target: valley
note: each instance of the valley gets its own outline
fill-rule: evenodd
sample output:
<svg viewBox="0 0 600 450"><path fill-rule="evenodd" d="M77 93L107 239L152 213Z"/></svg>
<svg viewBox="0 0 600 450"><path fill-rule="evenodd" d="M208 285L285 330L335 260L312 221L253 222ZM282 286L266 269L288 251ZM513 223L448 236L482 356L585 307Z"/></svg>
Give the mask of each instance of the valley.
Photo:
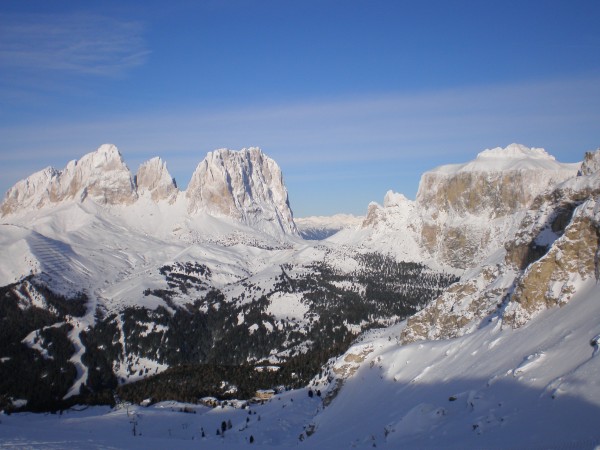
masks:
<svg viewBox="0 0 600 450"><path fill-rule="evenodd" d="M85 447L84 429L98 445L114 448L159 448L174 438L182 449L196 441L233 448L255 442L268 447L349 448L383 447L434 448L446 446L503 448L508 434L523 448L550 442L586 447L600 443L593 419L598 413L597 301L600 174L597 169L600 151L586 154L582 164L563 164L543 150L515 144L482 152L471 162L438 167L423 175L416 201L390 191L382 204L370 203L363 218L340 216L294 220L280 168L258 148L211 151L197 168L186 191L179 190L159 157L146 162L133 176L116 147L106 145L59 170L48 168L16 184L4 198L0 228L0 410L0 431L7 430L5 445ZM27 442L24 419L39 423L39 434ZM117 426L117 440L102 436L103 422ZM232 429L215 435L222 421L235 423ZM67 440L59 441L51 428L61 426ZM59 424L66 413L77 428ZM60 412L45 420L33 412ZM266 389L269 397L246 403ZM157 425L162 419L171 424L167 432ZM539 438L548 425L554 430Z"/></svg>

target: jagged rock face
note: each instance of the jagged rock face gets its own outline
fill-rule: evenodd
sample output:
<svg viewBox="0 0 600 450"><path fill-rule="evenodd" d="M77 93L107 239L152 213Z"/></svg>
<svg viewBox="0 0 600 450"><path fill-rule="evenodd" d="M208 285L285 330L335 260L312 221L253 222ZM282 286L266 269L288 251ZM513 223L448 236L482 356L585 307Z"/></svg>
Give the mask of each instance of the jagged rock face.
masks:
<svg viewBox="0 0 600 450"><path fill-rule="evenodd" d="M467 272L459 282L449 288L435 301L409 319L402 333L402 341L407 342L428 339L442 339L455 337L471 332L493 314L501 314L503 326L520 327L542 310L569 301L581 281L600 276L598 262L600 255L600 171L591 174L574 177L557 186L553 191L543 193L535 199L521 221L516 233L496 254L489 257L489 262Z"/></svg>
<svg viewBox="0 0 600 450"><path fill-rule="evenodd" d="M125 164L117 148L113 145L105 144L94 152L87 154L79 160L69 162L65 169L61 171L50 168L45 169L19 182L8 191L0 209L3 216L28 208L40 208L46 205L72 199L83 201L87 197L100 204L129 204L135 201L137 196L131 173Z"/></svg>
<svg viewBox="0 0 600 450"><path fill-rule="evenodd" d="M155 157L141 165L138 170L136 177L136 181L138 192L141 196L146 192L150 194L153 201L167 200L172 203L177 196L178 190L174 180L169 173L165 162L160 157Z"/></svg>
<svg viewBox="0 0 600 450"><path fill-rule="evenodd" d="M443 166L426 173L422 176L417 196L417 207L421 213L423 221L420 238L423 246L429 254L454 267L465 268L481 261L483 257L502 245L510 236L506 234L514 215L528 208L539 194L574 176L577 172L576 165L559 163L542 149L529 148L515 143L505 148L497 148L481 152L474 161L464 164Z"/></svg>
<svg viewBox="0 0 600 450"><path fill-rule="evenodd" d="M413 202L408 199L402 194L394 192L390 190L385 194L383 207L374 202L370 203L368 209L367 214L360 228L371 228L378 229L384 227L393 228L404 227L413 221L414 211L415 206Z"/></svg>
<svg viewBox="0 0 600 450"><path fill-rule="evenodd" d="M238 151L223 149L208 153L207 157L198 165L185 192L189 202L188 210L191 214L201 211L217 216L230 218L263 230L281 230L285 233L298 234L289 205L287 191L284 185L280 168L273 160L265 155L257 147Z"/></svg>
<svg viewBox="0 0 600 450"><path fill-rule="evenodd" d="M522 326L538 313L545 309L568 302L575 292L577 283L593 277L598 278L598 257L600 250L600 205L596 199L590 199L576 209L573 219L561 237L557 239L547 254L529 266L518 282L514 292L504 314L503 323L514 328Z"/></svg>
<svg viewBox="0 0 600 450"><path fill-rule="evenodd" d="M486 265L480 270L449 287L439 298L422 310L407 320L407 327L402 331L401 338L402 342L408 343L420 340L426 340L449 339L461 336L475 330L478 325L488 316L502 306L511 288L516 274L505 267L498 265Z"/></svg>
<svg viewBox="0 0 600 450"><path fill-rule="evenodd" d="M600 148L593 152L586 152L581 168L578 175L583 176L590 175L600 170Z"/></svg>

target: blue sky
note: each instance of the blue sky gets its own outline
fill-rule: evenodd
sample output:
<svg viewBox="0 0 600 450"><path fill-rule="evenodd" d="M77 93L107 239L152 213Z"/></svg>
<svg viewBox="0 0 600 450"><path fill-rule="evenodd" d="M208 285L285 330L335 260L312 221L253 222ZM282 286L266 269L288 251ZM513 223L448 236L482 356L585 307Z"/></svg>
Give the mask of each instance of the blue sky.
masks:
<svg viewBox="0 0 600 450"><path fill-rule="evenodd" d="M213 149L258 146L281 165L295 216L326 215L341 212L364 214L370 201L381 201L388 188L414 198L421 173L438 165L467 161L484 149L516 143L545 148L560 161L575 162L600 145L600 3L596 0L546 1L284 1L217 0L164 2L5 0L0 3L0 190L4 192L19 179L50 165L58 168L107 142L116 144L133 172L144 160L161 155L181 188L185 188L196 165Z"/></svg>

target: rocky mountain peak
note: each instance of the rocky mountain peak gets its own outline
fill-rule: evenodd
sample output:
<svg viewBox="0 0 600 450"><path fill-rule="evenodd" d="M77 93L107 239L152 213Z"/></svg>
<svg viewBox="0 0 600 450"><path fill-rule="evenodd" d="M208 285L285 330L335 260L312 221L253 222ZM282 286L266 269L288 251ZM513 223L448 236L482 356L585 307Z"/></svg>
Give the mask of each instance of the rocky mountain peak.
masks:
<svg viewBox="0 0 600 450"><path fill-rule="evenodd" d="M407 326L402 333L402 339L406 342L427 339L444 339L456 337L473 331L493 315L501 317L503 326L516 328L522 326L542 311L551 307L568 303L578 288L588 281L600 279L600 206L598 200L600 193L600 172L595 172L571 178L538 196L529 209L522 214L514 217L512 225L517 228L508 238L503 247L488 253L486 259L480 264L473 264L459 282L449 288L437 299L408 320ZM599 154L587 153L583 166L592 167Z"/></svg>
<svg viewBox="0 0 600 450"><path fill-rule="evenodd" d="M153 201L168 200L171 202L176 198L178 191L175 181L171 176L164 161L159 157L155 157L145 162L139 168L136 177L136 182L138 194L142 195L148 191Z"/></svg>
<svg viewBox="0 0 600 450"><path fill-rule="evenodd" d="M417 196L418 209L422 211L423 223L421 238L424 246L431 255L436 254L445 262L455 267L464 268L480 260L483 256L500 247L509 236L507 231L514 215L527 209L537 196L576 175L579 165L560 163L542 148L530 148L517 144L512 144L504 148L492 148L479 153L476 159L470 162L439 167L422 175Z"/></svg>
<svg viewBox="0 0 600 450"><path fill-rule="evenodd" d="M89 198L100 204L128 204L134 202L137 196L131 173L125 164L117 147L111 144L104 144L95 151L87 154L79 160L70 161L63 170L57 170L53 168L46 168L15 184L7 193L0 210L3 216L30 208L38 208L72 199L80 201Z"/></svg>
<svg viewBox="0 0 600 450"><path fill-rule="evenodd" d="M226 149L221 149L208 153L205 159L197 166L186 191L189 204L188 210L191 214L202 211L212 215L231 218L264 231L298 234L289 205L287 189L285 187L280 169L276 162L267 156L258 148L250 148L237 151Z"/></svg>
<svg viewBox="0 0 600 450"><path fill-rule="evenodd" d="M590 152L586 152L580 169L577 176L587 176L599 171L600 169L600 147L596 151Z"/></svg>

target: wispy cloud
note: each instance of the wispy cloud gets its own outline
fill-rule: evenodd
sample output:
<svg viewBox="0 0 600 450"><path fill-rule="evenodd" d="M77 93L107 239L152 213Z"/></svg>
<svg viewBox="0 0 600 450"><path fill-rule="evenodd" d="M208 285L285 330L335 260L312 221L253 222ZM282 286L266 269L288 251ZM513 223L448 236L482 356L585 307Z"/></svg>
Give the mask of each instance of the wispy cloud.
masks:
<svg viewBox="0 0 600 450"><path fill-rule="evenodd" d="M10 67L23 69L59 71L82 74L91 74L103 76L112 76L121 74L145 62L149 53L143 38L144 26L138 22L118 20L107 17L89 14L50 15L38 14L2 14L0 18L0 65L6 68Z"/></svg>
<svg viewBox="0 0 600 450"><path fill-rule="evenodd" d="M440 164L467 161L483 149L517 142L532 146L544 147L561 161L570 162L581 160L584 151L600 146L598 127L600 120L600 79L593 77L575 79L475 87L411 94L391 93L387 95L273 105L252 106L246 105L219 110L185 109L106 118L102 120L71 122L47 122L42 125L0 126L0 165L22 167L29 164L34 171L48 165L63 167L67 160L80 157L106 141L119 145L130 168L135 170L140 163L153 156L163 156L180 185L184 188L195 167L209 151L220 147L239 148L258 145L282 166L295 207L301 212L313 211L318 202L339 205L339 198L327 199L337 192L347 192L347 202L360 205L346 211L360 212L369 201L382 198L388 188L414 196L421 173ZM17 180L10 172L1 178L4 190Z"/></svg>

